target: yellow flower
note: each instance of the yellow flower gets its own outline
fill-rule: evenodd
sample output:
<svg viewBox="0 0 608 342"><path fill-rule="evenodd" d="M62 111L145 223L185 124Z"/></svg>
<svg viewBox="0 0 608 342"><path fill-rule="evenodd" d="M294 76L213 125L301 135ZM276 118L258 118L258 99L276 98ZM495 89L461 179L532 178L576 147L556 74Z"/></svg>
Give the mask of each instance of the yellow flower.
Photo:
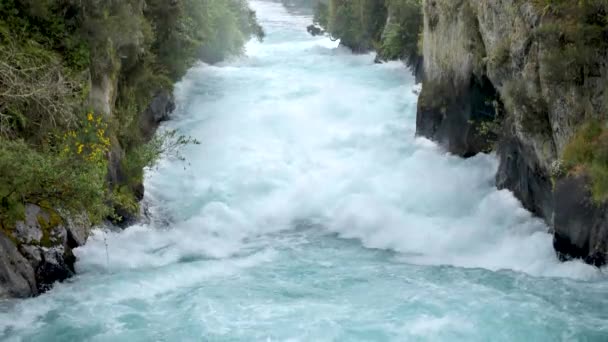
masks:
<svg viewBox="0 0 608 342"><path fill-rule="evenodd" d="M84 146L83 144L79 144L78 146L78 150L77 153L80 154L82 153Z"/></svg>
<svg viewBox="0 0 608 342"><path fill-rule="evenodd" d="M93 115L92 113L88 113L87 118L88 121L93 121L94 117L93 119Z"/></svg>

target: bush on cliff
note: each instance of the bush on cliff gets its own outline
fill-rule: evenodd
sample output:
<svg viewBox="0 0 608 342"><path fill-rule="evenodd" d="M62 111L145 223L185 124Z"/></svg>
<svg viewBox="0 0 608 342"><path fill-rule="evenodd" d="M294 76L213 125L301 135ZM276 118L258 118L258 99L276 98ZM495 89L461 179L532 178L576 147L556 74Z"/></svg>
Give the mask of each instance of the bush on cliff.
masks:
<svg viewBox="0 0 608 342"><path fill-rule="evenodd" d="M109 209L105 206L106 194L105 178L107 167L106 154L110 145L106 130L107 126L102 117L89 113L86 118L75 124L74 129L67 131L61 136L49 135L44 146L33 146L20 139L0 138L0 175L2 179L0 186L0 197L1 203L0 220L8 224L22 218L24 204L30 203L49 208L60 208L72 214L88 213L91 219L98 220L109 214Z"/></svg>
<svg viewBox="0 0 608 342"><path fill-rule="evenodd" d="M145 2L138 0L112 1L84 0L4 0L0 2L0 220L5 228L22 217L25 203L36 203L70 212L88 212L92 219L99 220L110 215L116 205L136 211L144 168L153 164L156 159L169 148L194 142L175 133L148 140L140 129L140 117L153 97L162 89L169 92L172 86L197 59L212 55L214 61L242 51L243 45L251 34L263 38L263 31L245 0L183 0L177 1L149 0ZM104 77L114 83L110 113L93 113L90 92L93 83ZM108 170L117 167L127 175L116 184L109 184ZM117 158L110 166L108 160L113 155Z"/></svg>
<svg viewBox="0 0 608 342"><path fill-rule="evenodd" d="M388 0L387 5L390 18L384 30L378 53L380 58L386 60L403 59L409 67L414 66L422 54L419 44L423 23L423 18L421 0Z"/></svg>
<svg viewBox="0 0 608 342"><path fill-rule="evenodd" d="M335 39L340 39L342 44L357 52L366 52L372 49L380 42L383 29L386 22L386 8L383 0L330 0L328 5L321 3L316 7L315 22L321 26Z"/></svg>
<svg viewBox="0 0 608 342"><path fill-rule="evenodd" d="M585 173L590 177L591 185L591 191L595 202L600 203L608 201L608 129L605 122L598 120L590 120L582 125L566 147L565 148L562 157L566 170L571 173Z"/></svg>
<svg viewBox="0 0 608 342"><path fill-rule="evenodd" d="M574 82L578 85L585 85L587 79L600 76L600 70L607 65L599 65L598 61L606 61L608 48L608 1L601 0L572 1L568 0L536 0L538 5L542 7L545 19L538 32L543 44L547 49L547 53L543 57L547 76L554 82Z"/></svg>
<svg viewBox="0 0 608 342"><path fill-rule="evenodd" d="M377 51L379 60L392 60L403 59L409 67L415 65L421 56L420 41L423 23L422 5L420 0L357 0L353 1L339 0L332 0L327 4L320 2L316 6L314 18L314 23L322 27L335 39L340 39L342 44L357 52L366 52L372 49Z"/></svg>

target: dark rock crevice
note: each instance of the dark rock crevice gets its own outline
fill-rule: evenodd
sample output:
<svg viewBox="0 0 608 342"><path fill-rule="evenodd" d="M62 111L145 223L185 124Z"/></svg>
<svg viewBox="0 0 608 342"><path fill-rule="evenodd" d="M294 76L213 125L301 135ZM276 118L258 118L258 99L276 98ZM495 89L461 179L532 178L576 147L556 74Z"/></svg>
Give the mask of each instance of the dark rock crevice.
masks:
<svg viewBox="0 0 608 342"><path fill-rule="evenodd" d="M522 143L506 129L507 132L500 140L497 145L497 155L499 159L499 168L496 177L496 184L499 189L507 189L513 192L516 197L520 200L523 206L534 214L544 219L548 224L552 224L553 212L553 206L552 183L549 175L546 174L539 165L533 151Z"/></svg>
<svg viewBox="0 0 608 342"><path fill-rule="evenodd" d="M437 141L451 153L464 157L471 157L478 153L491 151L497 139L497 134L490 127L493 122L500 119L502 105L496 90L488 78L484 76L480 78L471 75L469 83L462 86L454 86L453 83L444 84L432 82L426 82L419 97L416 127L416 134Z"/></svg>

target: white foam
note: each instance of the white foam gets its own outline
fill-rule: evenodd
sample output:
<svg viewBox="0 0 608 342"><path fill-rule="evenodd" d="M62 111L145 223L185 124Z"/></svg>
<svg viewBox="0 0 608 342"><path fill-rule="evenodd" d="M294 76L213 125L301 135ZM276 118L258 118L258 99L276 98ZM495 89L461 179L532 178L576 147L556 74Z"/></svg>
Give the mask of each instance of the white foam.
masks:
<svg viewBox="0 0 608 342"><path fill-rule="evenodd" d="M498 161L491 155L482 155L466 160L448 155L429 140L415 138L416 84L400 63L373 64L374 55L353 56L325 37L309 38L276 3L256 3L269 29L294 30L289 36L272 36L267 43L251 42L247 48L249 56L220 66L197 65L176 88L179 111L171 125L197 138L203 144L187 148L185 152L189 165L164 162L147 177L148 196L171 212L174 220L170 230L141 226L130 227L125 233L107 235L110 269L133 269L166 265L190 256L210 258L229 258L240 252L253 236L293 228L293 222L304 220L314 221L345 238L357 238L365 247L395 250L405 262L516 270L543 276L593 277L597 271L578 262L560 263L555 256L546 226L523 209L510 192L496 190L493 183ZM99 234L87 246L77 251L80 270L104 267L106 251Z"/></svg>
<svg viewBox="0 0 608 342"><path fill-rule="evenodd" d="M574 339L580 331L605 331L601 311L605 282L589 283L576 280L538 279L510 272L497 273L448 267L422 267L399 264L446 265L494 270L509 269L536 275L589 279L600 273L581 262L558 263L545 225L527 213L509 192L495 190L496 157L485 154L466 160L451 156L426 139L414 138L416 102L413 78L398 63L374 64L372 55L353 56L326 38L308 38L276 2L254 2L270 33L267 43L251 42L248 57L219 66L197 65L176 88L179 109L169 125L197 138L202 144L185 148L186 164L165 160L146 174L146 195L155 217L151 224L131 226L123 232L95 232L87 245L76 250L79 275L42 296L17 303L5 313L0 311L0 339L22 340L64 338L100 341L229 339L234 340L337 340L362 339L481 340L494 338L498 327L542 337L567 330ZM486 314L505 309L505 314L499 318ZM537 320L529 325L519 317L532 317ZM590 305L586 298L599 299L598 306ZM281 232L311 226L312 230ZM395 252L363 250L362 246ZM356 239L350 243L334 236Z"/></svg>

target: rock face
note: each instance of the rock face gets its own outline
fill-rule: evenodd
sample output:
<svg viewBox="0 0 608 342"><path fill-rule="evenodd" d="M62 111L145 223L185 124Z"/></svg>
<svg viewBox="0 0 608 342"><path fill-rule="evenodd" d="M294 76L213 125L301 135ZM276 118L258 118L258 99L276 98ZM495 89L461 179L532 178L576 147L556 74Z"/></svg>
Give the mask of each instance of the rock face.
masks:
<svg viewBox="0 0 608 342"><path fill-rule="evenodd" d="M604 265L608 260L608 253L606 249L608 242L608 230L606 226L608 219L608 208L606 204L597 204L593 202L588 186L588 178L583 174L559 180L556 185L555 193L554 246L560 258L566 260L572 257L581 258L588 263L598 266Z"/></svg>
<svg viewBox="0 0 608 342"><path fill-rule="evenodd" d="M175 109L175 102L173 93L163 88L155 94L147 107L139 116L139 127L143 141L150 141L153 137L162 122L169 120L171 114ZM109 161L109 169L108 176L113 187L129 183L122 166L121 162L124 157L124 151L120 146L114 145L111 151ZM140 213L114 205L115 215L121 218L119 221L113 223L123 228L136 223L141 217ZM145 191L143 181L140 181L135 184L130 184L131 190L135 196L137 201L142 201Z"/></svg>
<svg viewBox="0 0 608 342"><path fill-rule="evenodd" d="M441 84L434 87L428 83L423 88L419 98L418 112L416 126L417 134L441 142L452 153L466 157L472 156L480 152L490 151L496 138L495 133L484 129L484 124L488 125L499 116L496 108L499 104L496 92L491 83L483 76L479 81L473 76L465 86L440 90Z"/></svg>
<svg viewBox="0 0 608 342"><path fill-rule="evenodd" d="M25 209L25 219L16 223L15 228L11 233L5 232L0 232L0 298L15 297L28 297L47 291L56 281L62 281L73 275L75 259L71 250L82 245L86 242L91 225L85 215L63 219L58 212L50 209L44 209L36 205L28 204Z"/></svg>
<svg viewBox="0 0 608 342"><path fill-rule="evenodd" d="M21 297L27 297L38 293L33 268L29 262L18 250L13 241L0 232L0 255L3 255L0 259L0 298Z"/></svg>
<svg viewBox="0 0 608 342"><path fill-rule="evenodd" d="M546 32L557 29L557 40L562 41L565 34L560 33L560 17L532 0L424 0L424 82L419 101L417 120L417 134L434 139L452 153L465 157L493 148L497 153L500 165L496 179L497 187L509 189L522 201L523 205L555 227L555 248L561 256L582 258L591 263L600 264L606 262L608 222L604 206L593 206L587 183L572 175L552 175L552 166L559 161L565 148L583 121L608 113L608 87L606 51L588 52L586 56L594 71L570 78L560 76L579 73L578 69L556 68L555 59L557 55L545 38ZM576 199L569 198L567 194L575 194Z"/></svg>
<svg viewBox="0 0 608 342"><path fill-rule="evenodd" d="M158 91L146 109L140 117L140 129L145 140L151 139L156 131L161 122L169 120L170 115L175 109L175 101L173 95L170 91L164 89L159 91Z"/></svg>

